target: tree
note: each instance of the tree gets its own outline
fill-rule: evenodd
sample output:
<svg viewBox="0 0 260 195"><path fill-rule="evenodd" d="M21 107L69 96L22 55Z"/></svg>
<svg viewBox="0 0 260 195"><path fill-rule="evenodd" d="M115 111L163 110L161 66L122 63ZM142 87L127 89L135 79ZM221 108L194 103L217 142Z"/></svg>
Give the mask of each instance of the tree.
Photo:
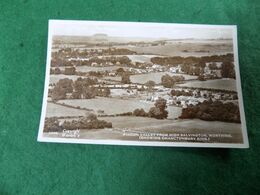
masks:
<svg viewBox="0 0 260 195"><path fill-rule="evenodd" d="M108 97L109 96L111 92L109 88L104 88L103 92L102 90L102 94L104 97Z"/></svg>
<svg viewBox="0 0 260 195"><path fill-rule="evenodd" d="M83 98L87 98L87 99L95 97L96 93L96 90L95 92L94 87L89 87L92 85L97 84L98 80L96 79L84 78L80 77L74 82L73 86L74 86L73 98L74 96L76 100L77 99L83 96Z"/></svg>
<svg viewBox="0 0 260 195"><path fill-rule="evenodd" d="M194 75L199 76L201 72L201 70L197 65L194 69L194 73L193 71Z"/></svg>
<svg viewBox="0 0 260 195"><path fill-rule="evenodd" d="M145 84L148 88L149 91L151 91L155 85L156 83L154 81L150 80L145 83Z"/></svg>
<svg viewBox="0 0 260 195"><path fill-rule="evenodd" d="M66 97L66 90L60 86L58 85L56 85L53 89L51 95L52 100L55 101L59 100L67 98Z"/></svg>
<svg viewBox="0 0 260 195"><path fill-rule="evenodd" d="M209 68L210 70L214 70L218 69L217 64L214 62L209 64Z"/></svg>
<svg viewBox="0 0 260 195"><path fill-rule="evenodd" d="M123 56L118 59L121 64L129 64L131 61L127 56Z"/></svg>
<svg viewBox="0 0 260 195"><path fill-rule="evenodd" d="M125 71L123 68L119 68L116 70L116 74L121 76L122 75L126 72Z"/></svg>
<svg viewBox="0 0 260 195"><path fill-rule="evenodd" d="M66 92L67 93L72 93L73 91L73 81L71 79L65 78L64 79L60 79L57 83L56 86L59 86L63 88Z"/></svg>
<svg viewBox="0 0 260 195"><path fill-rule="evenodd" d="M89 87L84 87L83 89L83 93L82 93L84 98L87 99L95 98L96 94L97 96L97 92L96 88L92 87L91 87L87 86Z"/></svg>
<svg viewBox="0 0 260 195"><path fill-rule="evenodd" d="M149 111L149 113L148 113L150 117L160 119L164 119L168 117L168 111L166 110L167 106L166 104L167 102L165 99L161 98L160 98L154 103L155 107L152 107Z"/></svg>
<svg viewBox="0 0 260 195"><path fill-rule="evenodd" d="M56 101L61 99L65 99L66 97L66 93L72 93L73 91L73 86L72 88L73 81L71 79L65 78L66 79L61 79L57 82L55 86L52 90L51 97L53 101Z"/></svg>
<svg viewBox="0 0 260 195"><path fill-rule="evenodd" d="M182 72L187 73L188 74L190 70L190 65L188 64L182 64L181 67Z"/></svg>
<svg viewBox="0 0 260 195"><path fill-rule="evenodd" d="M52 118L47 118L45 119L44 128L44 132L57 132L62 130L63 129L59 126L59 122L57 118L55 117L50 117Z"/></svg>
<svg viewBox="0 0 260 195"><path fill-rule="evenodd" d="M203 75L199 75L198 78L199 81L205 81L206 80L204 76Z"/></svg>
<svg viewBox="0 0 260 195"><path fill-rule="evenodd" d="M61 74L61 71L57 66L54 70L54 74Z"/></svg>
<svg viewBox="0 0 260 195"><path fill-rule="evenodd" d="M185 77L181 75L179 76L172 76L172 78L174 82L174 83L179 82L185 80Z"/></svg>
<svg viewBox="0 0 260 195"><path fill-rule="evenodd" d="M175 82L174 80L170 75L166 74L167 75L163 75L161 78L161 83L164 87L168 88L172 88L174 86Z"/></svg>
<svg viewBox="0 0 260 195"><path fill-rule="evenodd" d="M133 112L133 115L136 116L147 117L148 115L149 114L145 112L143 108L139 109L135 109Z"/></svg>
<svg viewBox="0 0 260 195"><path fill-rule="evenodd" d="M74 91L72 94L72 98L75 99L81 99L81 93L77 92L79 91Z"/></svg>
<svg viewBox="0 0 260 195"><path fill-rule="evenodd" d="M97 120L97 116L94 114L92 113L88 115L87 118L88 120L92 121Z"/></svg>
<svg viewBox="0 0 260 195"><path fill-rule="evenodd" d="M235 75L234 64L230 62L223 62L221 69L221 74L223 78L235 78Z"/></svg>
<svg viewBox="0 0 260 195"><path fill-rule="evenodd" d="M124 84L130 84L131 83L129 74L123 73L125 74L122 74L121 82Z"/></svg>

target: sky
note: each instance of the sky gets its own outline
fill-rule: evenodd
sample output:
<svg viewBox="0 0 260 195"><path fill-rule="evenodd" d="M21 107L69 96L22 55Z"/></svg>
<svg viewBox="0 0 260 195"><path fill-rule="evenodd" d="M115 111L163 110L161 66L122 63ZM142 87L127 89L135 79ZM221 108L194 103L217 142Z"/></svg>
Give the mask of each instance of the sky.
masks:
<svg viewBox="0 0 260 195"><path fill-rule="evenodd" d="M50 20L49 25L49 32L53 35L90 36L101 33L106 34L113 37L124 37L153 38L182 39L190 38L199 39L207 39L232 38L233 32L236 28L236 26L220 25L189 25L185 24L157 23L126 22L108 22L86 21L59 20Z"/></svg>

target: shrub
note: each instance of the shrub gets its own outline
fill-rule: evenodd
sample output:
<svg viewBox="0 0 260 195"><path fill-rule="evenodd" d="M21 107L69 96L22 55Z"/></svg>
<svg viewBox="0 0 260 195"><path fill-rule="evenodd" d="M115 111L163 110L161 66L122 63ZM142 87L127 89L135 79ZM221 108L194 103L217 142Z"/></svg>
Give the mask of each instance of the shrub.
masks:
<svg viewBox="0 0 260 195"><path fill-rule="evenodd" d="M165 99L161 98L159 98L155 103L155 107L153 107L149 110L148 115L150 117L158 119L164 119L168 117L168 111L165 109L167 108L166 103L167 103Z"/></svg>
<svg viewBox="0 0 260 195"><path fill-rule="evenodd" d="M145 109L140 108L142 109L136 109L133 111L133 115L136 116L147 117L148 115L148 113L143 110Z"/></svg>
<svg viewBox="0 0 260 195"><path fill-rule="evenodd" d="M168 88L172 88L173 87L175 83L174 80L170 75L166 74L167 75L163 75L161 78L161 82L164 87Z"/></svg>
<svg viewBox="0 0 260 195"><path fill-rule="evenodd" d="M130 84L131 83L129 74L125 73L122 74L121 82L124 84Z"/></svg>

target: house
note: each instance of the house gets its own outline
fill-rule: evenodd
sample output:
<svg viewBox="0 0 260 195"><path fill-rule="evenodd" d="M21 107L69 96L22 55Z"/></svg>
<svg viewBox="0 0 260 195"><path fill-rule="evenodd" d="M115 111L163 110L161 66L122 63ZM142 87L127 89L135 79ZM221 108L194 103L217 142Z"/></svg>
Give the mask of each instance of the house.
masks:
<svg viewBox="0 0 260 195"><path fill-rule="evenodd" d="M171 67L170 67L169 71L172 73L183 73L181 69L181 65L177 65L179 66Z"/></svg>
<svg viewBox="0 0 260 195"><path fill-rule="evenodd" d="M91 65L92 66L96 66L99 65L95 62L92 62Z"/></svg>
<svg viewBox="0 0 260 195"><path fill-rule="evenodd" d="M208 91L204 90L201 90L200 92L200 96L205 98L208 97L209 97L209 95Z"/></svg>
<svg viewBox="0 0 260 195"><path fill-rule="evenodd" d="M114 76L112 77L116 76L116 73L114 72L109 72L108 75L110 76Z"/></svg>

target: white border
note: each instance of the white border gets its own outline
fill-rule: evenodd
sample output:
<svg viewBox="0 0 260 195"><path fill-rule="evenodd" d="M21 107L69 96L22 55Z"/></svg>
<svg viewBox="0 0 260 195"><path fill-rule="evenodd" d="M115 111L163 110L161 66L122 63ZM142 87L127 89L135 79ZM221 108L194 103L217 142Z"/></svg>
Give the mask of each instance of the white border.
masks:
<svg viewBox="0 0 260 195"><path fill-rule="evenodd" d="M158 23L148 22L129 22L91 21L69 20L49 20L48 39L47 60L46 64L45 83L43 99L41 117L38 134L37 141L42 142L68 143L91 144L117 145L140 146L163 146L170 147L174 146L183 147L198 147L231 148L249 148L249 145L247 133L245 116L243 103L243 99L241 85L239 66L238 56L237 33L237 25L209 25L187 24ZM131 141L109 140L80 139L64 138L49 138L43 136L43 130L47 104L48 90L50 75L51 48L52 46L52 37L54 34L55 26L59 24L65 24L69 26L71 24L76 24L83 25L89 23L104 25L116 24L125 25L135 25L146 26L153 25L159 28L163 26L173 26L187 28L206 28L231 29L233 33L233 47L234 59L236 75L236 84L239 100L239 105L242 129L243 143L241 144L214 143L201 143L179 142L173 142L141 141Z"/></svg>

